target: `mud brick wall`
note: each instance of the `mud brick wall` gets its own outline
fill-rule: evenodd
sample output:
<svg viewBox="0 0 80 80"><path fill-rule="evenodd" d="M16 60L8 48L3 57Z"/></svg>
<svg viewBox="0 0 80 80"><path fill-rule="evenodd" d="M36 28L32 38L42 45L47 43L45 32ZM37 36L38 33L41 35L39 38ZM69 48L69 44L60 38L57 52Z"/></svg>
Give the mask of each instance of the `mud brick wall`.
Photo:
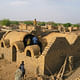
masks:
<svg viewBox="0 0 80 80"><path fill-rule="evenodd" d="M24 61L26 72L26 74L35 75L37 74L37 70L36 72L38 66L37 61L38 60L34 57L30 57L26 56L24 52L22 53L16 53L18 54L17 57L17 65L19 66L22 60L23 61Z"/></svg>
<svg viewBox="0 0 80 80"><path fill-rule="evenodd" d="M42 55L38 58L38 62L39 72L40 75L44 75L44 69L45 61L45 57L46 56Z"/></svg>
<svg viewBox="0 0 80 80"><path fill-rule="evenodd" d="M9 61L12 62L12 53L11 55L12 51L11 53L11 48L0 48L0 54L4 54L4 58Z"/></svg>

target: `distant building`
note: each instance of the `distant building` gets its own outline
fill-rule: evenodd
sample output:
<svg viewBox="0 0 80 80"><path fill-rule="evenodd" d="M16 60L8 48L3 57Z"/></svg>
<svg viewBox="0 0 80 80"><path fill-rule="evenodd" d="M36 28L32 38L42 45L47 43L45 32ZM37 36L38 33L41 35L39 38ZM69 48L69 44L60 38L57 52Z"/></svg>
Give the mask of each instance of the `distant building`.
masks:
<svg viewBox="0 0 80 80"><path fill-rule="evenodd" d="M23 23L20 23L19 28L21 30L29 30L30 31L35 30L35 27L32 25L27 25Z"/></svg>

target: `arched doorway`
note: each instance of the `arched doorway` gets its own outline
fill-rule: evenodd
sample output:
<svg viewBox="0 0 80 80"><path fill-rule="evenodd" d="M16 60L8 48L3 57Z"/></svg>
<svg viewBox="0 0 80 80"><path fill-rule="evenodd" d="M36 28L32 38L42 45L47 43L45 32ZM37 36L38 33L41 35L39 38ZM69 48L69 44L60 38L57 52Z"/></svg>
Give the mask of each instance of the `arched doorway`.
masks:
<svg viewBox="0 0 80 80"><path fill-rule="evenodd" d="M27 40L30 39L30 45L35 45L32 40L34 38L32 37L36 37L34 35L30 34L29 34L25 36L23 40L24 46L24 47L29 46L27 44ZM38 42L37 40L38 43L36 44L40 47L40 51L42 54L42 44L39 40L37 36Z"/></svg>
<svg viewBox="0 0 80 80"><path fill-rule="evenodd" d="M1 43L1 47L4 48L4 45L2 41Z"/></svg>
<svg viewBox="0 0 80 80"><path fill-rule="evenodd" d="M27 49L26 56L32 57L31 56L31 52L28 50Z"/></svg>
<svg viewBox="0 0 80 80"><path fill-rule="evenodd" d="M30 39L30 45L33 45L32 38L35 36L31 34L29 34L25 36L23 40L25 48L27 45L27 40Z"/></svg>
<svg viewBox="0 0 80 80"><path fill-rule="evenodd" d="M12 61L15 62L16 62L17 58L17 51L15 46L13 46L12 49Z"/></svg>

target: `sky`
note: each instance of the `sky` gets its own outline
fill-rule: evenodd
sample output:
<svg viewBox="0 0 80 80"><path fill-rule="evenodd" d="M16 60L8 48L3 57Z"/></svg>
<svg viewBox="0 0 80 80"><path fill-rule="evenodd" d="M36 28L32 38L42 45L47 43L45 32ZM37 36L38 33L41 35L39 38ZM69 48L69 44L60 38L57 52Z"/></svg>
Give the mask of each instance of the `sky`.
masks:
<svg viewBox="0 0 80 80"><path fill-rule="evenodd" d="M17 20L34 20L35 18L39 21L51 21L59 23L67 23L69 22L74 24L76 23L80 23L80 0L0 0L0 20L4 19Z"/></svg>

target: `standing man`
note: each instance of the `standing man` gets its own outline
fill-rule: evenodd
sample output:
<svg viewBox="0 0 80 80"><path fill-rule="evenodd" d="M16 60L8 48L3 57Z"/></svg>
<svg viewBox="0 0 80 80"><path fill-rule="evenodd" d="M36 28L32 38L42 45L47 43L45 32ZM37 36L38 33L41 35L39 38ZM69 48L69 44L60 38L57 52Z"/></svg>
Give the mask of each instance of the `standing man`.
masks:
<svg viewBox="0 0 80 80"><path fill-rule="evenodd" d="M25 73L24 62L23 60L21 64L20 65L20 66L22 73L21 77L24 78Z"/></svg>
<svg viewBox="0 0 80 80"><path fill-rule="evenodd" d="M36 19L34 19L33 24L35 27L37 24L37 23Z"/></svg>

